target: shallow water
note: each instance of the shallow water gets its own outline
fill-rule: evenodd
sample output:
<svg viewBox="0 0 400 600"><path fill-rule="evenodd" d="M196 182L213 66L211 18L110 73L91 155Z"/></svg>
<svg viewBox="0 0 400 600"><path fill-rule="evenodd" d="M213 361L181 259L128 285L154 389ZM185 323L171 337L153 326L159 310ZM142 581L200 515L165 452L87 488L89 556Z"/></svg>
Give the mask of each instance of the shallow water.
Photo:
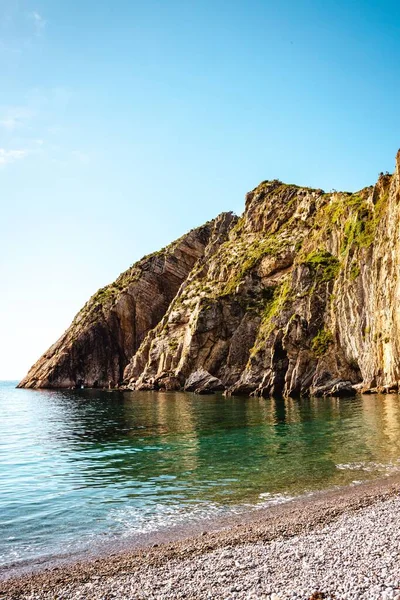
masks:
<svg viewBox="0 0 400 600"><path fill-rule="evenodd" d="M47 391L15 390L15 382L0 384L0 565L82 551L111 540L157 530L184 522L268 505L302 493L353 483L400 471L400 400L398 395L372 396L344 399L275 400L252 398L228 398L180 393L114 392L93 390L71 391Z"/></svg>

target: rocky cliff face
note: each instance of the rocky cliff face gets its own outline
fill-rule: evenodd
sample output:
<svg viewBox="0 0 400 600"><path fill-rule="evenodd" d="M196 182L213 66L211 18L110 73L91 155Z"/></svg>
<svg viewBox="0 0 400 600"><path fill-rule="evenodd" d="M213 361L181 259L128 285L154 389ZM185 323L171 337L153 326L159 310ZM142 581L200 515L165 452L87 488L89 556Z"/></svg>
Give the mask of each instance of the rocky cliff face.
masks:
<svg viewBox="0 0 400 600"><path fill-rule="evenodd" d="M119 288L110 301L96 309L96 295L91 299L62 338L33 368L21 385L40 387L59 387L79 384L94 385L123 382L132 389L184 389L202 392L225 389L226 393L284 396L350 394L361 388L398 389L400 374L400 158L399 154L394 175L381 175L376 185L354 194L309 189L274 181L265 181L247 195L245 212L239 220L230 215L223 215L210 224L189 234L161 253L138 263L105 290Z"/></svg>
<svg viewBox="0 0 400 600"><path fill-rule="evenodd" d="M115 282L99 290L80 311L67 331L39 360L20 383L18 387L39 388L103 387L114 387L122 382L124 368L137 350L148 332L155 327L165 313L172 300L196 263L216 244L223 240L231 224L236 218L231 213L227 213L187 234L164 249L144 258L120 275Z"/></svg>

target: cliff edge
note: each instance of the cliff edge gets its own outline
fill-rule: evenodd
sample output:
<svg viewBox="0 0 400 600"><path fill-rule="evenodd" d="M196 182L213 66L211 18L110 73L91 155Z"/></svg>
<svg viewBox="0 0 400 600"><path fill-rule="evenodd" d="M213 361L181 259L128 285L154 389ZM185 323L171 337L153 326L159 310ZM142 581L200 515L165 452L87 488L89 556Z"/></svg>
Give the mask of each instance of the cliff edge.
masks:
<svg viewBox="0 0 400 600"><path fill-rule="evenodd" d="M266 396L349 395L360 389L398 390L400 376L400 152L393 175L381 174L376 184L357 193L331 192L285 184L277 180L263 182L247 195L244 214L239 220L230 212L191 232L164 250L142 260L91 298L62 337L30 370L20 387L58 387L124 385L132 389L182 389L201 392L220 390L234 394L254 394Z"/></svg>

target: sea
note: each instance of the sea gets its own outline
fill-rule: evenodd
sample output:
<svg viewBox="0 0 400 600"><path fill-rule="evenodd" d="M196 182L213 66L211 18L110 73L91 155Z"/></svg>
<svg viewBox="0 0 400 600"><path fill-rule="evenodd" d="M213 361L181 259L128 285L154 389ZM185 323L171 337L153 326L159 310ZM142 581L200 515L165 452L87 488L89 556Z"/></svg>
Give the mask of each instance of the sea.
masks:
<svg viewBox="0 0 400 600"><path fill-rule="evenodd" d="M0 567L4 569L50 561L56 557L81 556L89 550L101 549L114 542L136 540L149 533L166 531L180 525L245 513L323 490L358 484L366 480L385 477L400 471L400 400L398 395L365 395L354 398L313 398L284 400L168 392L137 392L90 390L65 391L16 389L17 382L0 382Z"/></svg>

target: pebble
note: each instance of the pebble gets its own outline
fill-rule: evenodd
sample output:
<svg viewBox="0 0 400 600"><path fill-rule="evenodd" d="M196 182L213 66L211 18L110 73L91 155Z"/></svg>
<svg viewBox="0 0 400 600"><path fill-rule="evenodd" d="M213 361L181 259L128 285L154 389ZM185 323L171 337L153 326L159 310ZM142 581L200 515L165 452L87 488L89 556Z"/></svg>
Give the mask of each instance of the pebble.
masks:
<svg viewBox="0 0 400 600"><path fill-rule="evenodd" d="M184 558L175 558L158 565L149 564L135 572L93 577L86 583L64 583L57 586L57 592L45 588L42 592L17 595L22 600L48 600L56 598L66 600L105 600L115 598L122 600L206 599L221 600L400 600L400 562L399 558L400 538L400 496L394 496L354 512L344 513L330 523L288 538L278 538L268 542L250 542L206 551L202 554Z"/></svg>

